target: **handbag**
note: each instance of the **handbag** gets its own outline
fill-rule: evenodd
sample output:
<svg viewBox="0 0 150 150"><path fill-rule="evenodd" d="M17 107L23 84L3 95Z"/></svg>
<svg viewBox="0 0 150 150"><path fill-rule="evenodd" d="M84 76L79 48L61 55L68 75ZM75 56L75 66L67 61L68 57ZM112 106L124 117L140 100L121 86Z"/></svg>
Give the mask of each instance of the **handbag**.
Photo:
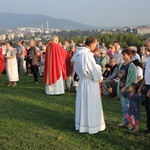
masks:
<svg viewBox="0 0 150 150"><path fill-rule="evenodd" d="M75 71L74 78L73 77L74 81L79 81L79 77Z"/></svg>

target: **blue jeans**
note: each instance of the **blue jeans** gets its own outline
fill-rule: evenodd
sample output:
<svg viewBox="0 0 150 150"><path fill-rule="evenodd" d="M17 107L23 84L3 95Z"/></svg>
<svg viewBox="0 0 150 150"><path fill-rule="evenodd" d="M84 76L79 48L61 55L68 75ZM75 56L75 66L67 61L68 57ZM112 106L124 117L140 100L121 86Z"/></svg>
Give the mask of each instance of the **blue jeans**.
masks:
<svg viewBox="0 0 150 150"><path fill-rule="evenodd" d="M129 111L129 101L126 97L125 99L121 93L120 94L120 100L122 108L123 116L123 122L124 124L128 124L128 122L126 118L126 115Z"/></svg>
<svg viewBox="0 0 150 150"><path fill-rule="evenodd" d="M25 73L24 62L24 56L20 56L22 57L18 57L18 65L19 73Z"/></svg>

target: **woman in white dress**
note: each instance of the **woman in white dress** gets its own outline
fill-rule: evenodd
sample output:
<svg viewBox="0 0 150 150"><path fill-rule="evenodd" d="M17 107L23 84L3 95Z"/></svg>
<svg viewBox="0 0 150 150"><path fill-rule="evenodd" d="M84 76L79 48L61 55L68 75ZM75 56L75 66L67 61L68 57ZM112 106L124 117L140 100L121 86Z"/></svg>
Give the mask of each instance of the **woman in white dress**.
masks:
<svg viewBox="0 0 150 150"><path fill-rule="evenodd" d="M85 47L77 47L76 52L72 61L73 61L74 65L74 71L78 74L79 78L79 83L77 91L76 102L75 123L75 127L77 131L78 129L80 133L87 132L90 134L94 134L100 131L101 131L105 130L105 123L103 113L102 103L100 93L99 81L102 80L102 76L101 69L100 65L96 64L95 60L94 59L92 51L96 48L97 41L95 37L88 37L85 43Z"/></svg>
<svg viewBox="0 0 150 150"><path fill-rule="evenodd" d="M14 48L12 46L12 42L6 42L6 52L5 56L6 68L6 72L8 79L10 83L9 82L8 86L15 86L18 84L15 82L19 80L18 73L18 69L16 57L16 52Z"/></svg>

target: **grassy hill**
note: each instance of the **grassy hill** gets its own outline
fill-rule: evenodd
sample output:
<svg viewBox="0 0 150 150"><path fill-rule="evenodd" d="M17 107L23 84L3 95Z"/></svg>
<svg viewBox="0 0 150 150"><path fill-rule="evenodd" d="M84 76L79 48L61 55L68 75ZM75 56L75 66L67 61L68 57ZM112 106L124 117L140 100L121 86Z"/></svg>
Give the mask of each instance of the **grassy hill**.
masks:
<svg viewBox="0 0 150 150"><path fill-rule="evenodd" d="M75 96L72 92L68 92L64 95L58 96L49 96L44 93L44 85L42 82L42 78L39 78L39 83L37 86L33 81L33 77L29 77L26 75L21 75L17 87L8 87L6 86L8 82L6 75L2 75L0 81L1 79L0 88L0 150L43 150L51 150L49 149L58 150L118 150L122 149L133 150L148 150L150 147L150 136L146 136L142 133L146 127L146 117L145 110L143 106L141 106L141 114L140 133L134 133L133 131L129 131L126 127L121 128L117 127L117 123L121 123L122 115L121 108L119 100L116 100L109 97L104 97L102 98L104 113L106 124L106 130L94 135L90 135L86 133L82 134L75 130L74 126L75 104Z"/></svg>

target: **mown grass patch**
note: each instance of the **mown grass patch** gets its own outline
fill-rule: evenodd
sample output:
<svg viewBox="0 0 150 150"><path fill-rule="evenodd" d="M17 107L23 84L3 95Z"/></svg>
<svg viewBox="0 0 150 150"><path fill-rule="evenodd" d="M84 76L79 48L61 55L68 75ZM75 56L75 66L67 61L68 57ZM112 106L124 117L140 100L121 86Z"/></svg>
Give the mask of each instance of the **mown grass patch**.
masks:
<svg viewBox="0 0 150 150"><path fill-rule="evenodd" d="M134 133L133 131L129 131L126 127L121 128L117 127L117 123L121 123L122 115L121 108L119 100L113 99L109 97L104 97L102 98L104 114L106 123L106 130L94 135L90 135L86 133L82 134L75 130L74 126L75 106L75 95L70 92L66 92L66 94L57 96L49 96L44 93L44 85L42 82L42 78L39 78L39 83L37 86L33 81L33 77L29 77L26 75L21 75L17 87L7 87L7 83L8 83L6 75L1 75L0 94L0 149L5 150L13 150L17 149L22 150L45 150L50 149L63 150L67 149L72 150L88 150L98 149L107 150L126 149L130 150L134 149L139 150L148 150L150 147L150 136L146 136L142 133L146 127L146 115L145 110L142 105L141 107L140 133Z"/></svg>

